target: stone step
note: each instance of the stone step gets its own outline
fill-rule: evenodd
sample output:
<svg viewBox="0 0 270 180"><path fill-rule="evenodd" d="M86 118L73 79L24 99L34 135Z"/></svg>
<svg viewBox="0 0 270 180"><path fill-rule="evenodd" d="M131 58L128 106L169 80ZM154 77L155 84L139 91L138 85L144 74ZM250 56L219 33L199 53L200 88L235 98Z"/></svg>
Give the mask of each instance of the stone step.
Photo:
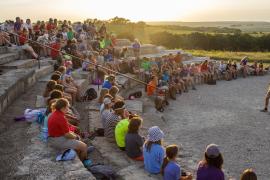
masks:
<svg viewBox="0 0 270 180"><path fill-rule="evenodd" d="M30 87L36 83L38 79L44 76L53 71L53 66L51 65L47 65L49 66L43 66L39 69L35 68L31 68L15 69L11 70L0 76L0 114L2 114L7 107L18 97L23 93Z"/></svg>
<svg viewBox="0 0 270 180"><path fill-rule="evenodd" d="M19 60L8 63L1 65L0 64L0 69L15 69L26 68L30 68L35 66L39 64L38 63L36 59L28 59L26 60Z"/></svg>
<svg viewBox="0 0 270 180"><path fill-rule="evenodd" d="M0 46L0 54L4 54L8 52L8 48L6 47L4 47Z"/></svg>
<svg viewBox="0 0 270 180"><path fill-rule="evenodd" d="M4 54L0 54L0 65L1 65L12 62L18 59L19 57L17 53L8 53Z"/></svg>

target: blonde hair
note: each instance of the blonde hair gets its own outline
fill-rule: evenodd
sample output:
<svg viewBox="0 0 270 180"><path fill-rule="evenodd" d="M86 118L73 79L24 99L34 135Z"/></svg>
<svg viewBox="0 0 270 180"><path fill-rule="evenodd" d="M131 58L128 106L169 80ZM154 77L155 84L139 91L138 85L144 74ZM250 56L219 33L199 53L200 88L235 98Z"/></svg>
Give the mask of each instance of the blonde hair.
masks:
<svg viewBox="0 0 270 180"><path fill-rule="evenodd" d="M103 103L104 97L105 95L109 93L109 89L105 88L103 88L102 90L101 88L100 95L98 101L99 103Z"/></svg>
<svg viewBox="0 0 270 180"><path fill-rule="evenodd" d="M116 95L119 91L119 89L115 86L111 86L113 87L109 90L109 93L114 99Z"/></svg>

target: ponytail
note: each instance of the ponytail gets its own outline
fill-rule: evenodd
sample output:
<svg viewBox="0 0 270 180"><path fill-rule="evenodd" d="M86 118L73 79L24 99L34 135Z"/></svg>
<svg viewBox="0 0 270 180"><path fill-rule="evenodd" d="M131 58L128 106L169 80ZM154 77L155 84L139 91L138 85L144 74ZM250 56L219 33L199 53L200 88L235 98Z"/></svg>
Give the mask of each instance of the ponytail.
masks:
<svg viewBox="0 0 270 180"><path fill-rule="evenodd" d="M170 160L172 160L177 156L178 152L178 146L176 145L169 145L171 146L167 146L166 149L166 156L163 161L163 163L161 169L161 174L164 175L164 171Z"/></svg>
<svg viewBox="0 0 270 180"><path fill-rule="evenodd" d="M169 162L169 158L166 156L163 161L163 163L161 169L161 174L164 175L164 171Z"/></svg>

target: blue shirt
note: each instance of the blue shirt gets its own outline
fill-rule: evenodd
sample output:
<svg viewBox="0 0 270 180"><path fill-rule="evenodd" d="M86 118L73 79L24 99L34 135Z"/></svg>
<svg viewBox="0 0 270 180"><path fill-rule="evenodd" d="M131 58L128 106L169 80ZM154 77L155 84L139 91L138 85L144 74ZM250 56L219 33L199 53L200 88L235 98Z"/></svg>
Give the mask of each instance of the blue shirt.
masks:
<svg viewBox="0 0 270 180"><path fill-rule="evenodd" d="M106 54L108 55L104 55L104 61L107 62L113 61L113 58L111 54Z"/></svg>
<svg viewBox="0 0 270 180"><path fill-rule="evenodd" d="M180 164L179 166L176 162L170 161L167 165L164 170L164 175L163 179L166 180L179 180L181 176L180 177L181 173L181 171Z"/></svg>
<svg viewBox="0 0 270 180"><path fill-rule="evenodd" d="M170 78L168 74L166 73L165 72L162 76L162 80L168 82Z"/></svg>
<svg viewBox="0 0 270 180"><path fill-rule="evenodd" d="M108 80L105 80L102 86L102 88L111 89L112 85Z"/></svg>
<svg viewBox="0 0 270 180"><path fill-rule="evenodd" d="M160 145L156 144L152 144L150 152L147 151L145 145L143 149L144 163L145 168L149 173L156 174L160 173L161 169L161 168L165 154L164 148Z"/></svg>

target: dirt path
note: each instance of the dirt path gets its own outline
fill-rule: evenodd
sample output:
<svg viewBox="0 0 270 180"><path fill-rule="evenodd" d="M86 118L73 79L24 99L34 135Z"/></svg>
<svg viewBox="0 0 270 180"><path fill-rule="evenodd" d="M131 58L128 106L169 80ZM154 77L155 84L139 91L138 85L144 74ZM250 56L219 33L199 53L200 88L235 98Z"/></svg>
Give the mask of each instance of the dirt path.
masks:
<svg viewBox="0 0 270 180"><path fill-rule="evenodd" d="M165 140L166 144L175 143L181 145L183 149L180 161L190 169L195 169L198 162L203 156L204 149L208 143L215 143L219 145L224 156L224 170L229 177L233 177L239 180L239 175L245 168L254 168L258 175L258 179L263 180L269 179L270 173L270 158L269 153L270 145L269 141L270 135L270 114L258 112L262 108L264 96L269 82L269 75L262 77L250 77L246 79L240 79L228 82L224 81L219 82L216 86L203 85L198 87L198 91L192 91L179 97L176 101L170 101L171 103L162 116L162 120L150 117L158 116L153 108L147 106L145 115L150 119L144 121L150 122L150 125L159 125L164 130L166 135Z"/></svg>

